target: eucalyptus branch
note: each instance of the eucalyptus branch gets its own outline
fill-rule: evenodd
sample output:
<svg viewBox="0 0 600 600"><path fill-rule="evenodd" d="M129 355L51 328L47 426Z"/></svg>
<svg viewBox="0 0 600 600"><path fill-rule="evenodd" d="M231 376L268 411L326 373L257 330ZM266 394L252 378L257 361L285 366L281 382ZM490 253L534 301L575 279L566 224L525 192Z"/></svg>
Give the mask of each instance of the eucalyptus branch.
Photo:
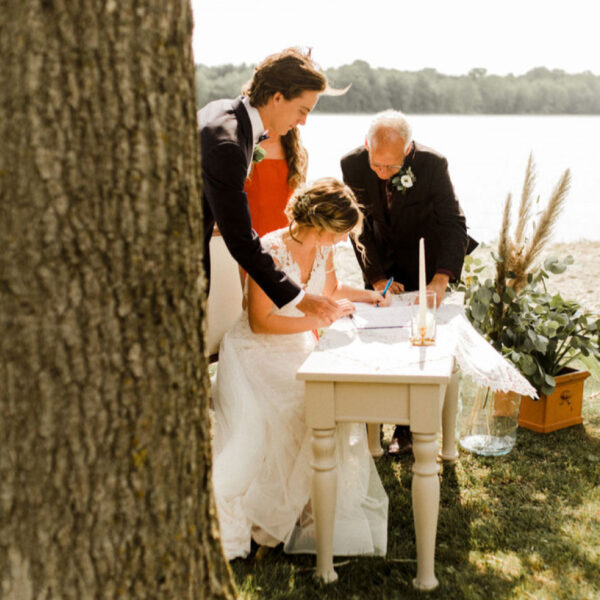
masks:
<svg viewBox="0 0 600 600"><path fill-rule="evenodd" d="M566 342L561 345L562 350L557 351L555 354L555 358L552 362L552 367L551 372L556 373L559 369L560 365L566 366L570 362L578 355L582 352L578 351L566 362L564 359L572 349L569 344L567 344Z"/></svg>

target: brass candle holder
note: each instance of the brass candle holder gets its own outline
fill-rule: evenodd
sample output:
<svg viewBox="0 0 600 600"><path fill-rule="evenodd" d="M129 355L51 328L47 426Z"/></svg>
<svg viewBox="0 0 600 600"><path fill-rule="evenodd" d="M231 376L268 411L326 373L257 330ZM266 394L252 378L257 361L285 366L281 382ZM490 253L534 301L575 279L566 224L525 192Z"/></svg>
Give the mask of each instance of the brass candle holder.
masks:
<svg viewBox="0 0 600 600"><path fill-rule="evenodd" d="M413 346L430 346L435 344L436 330L436 293L427 289L425 296L426 296L426 307L423 315L419 303L419 292L414 292L409 299L410 313L410 330L411 328L410 341ZM424 323L420 322L424 320Z"/></svg>

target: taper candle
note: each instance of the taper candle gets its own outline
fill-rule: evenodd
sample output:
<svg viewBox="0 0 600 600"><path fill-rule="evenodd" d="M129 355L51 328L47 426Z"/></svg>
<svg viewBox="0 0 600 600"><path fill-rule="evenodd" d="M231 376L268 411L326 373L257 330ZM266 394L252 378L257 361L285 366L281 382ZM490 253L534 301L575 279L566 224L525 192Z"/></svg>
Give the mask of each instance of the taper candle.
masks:
<svg viewBox="0 0 600 600"><path fill-rule="evenodd" d="M426 280L425 255L424 238L420 238L419 243L419 300L418 323L419 332L423 332L426 327L426 311L427 307L426 292Z"/></svg>

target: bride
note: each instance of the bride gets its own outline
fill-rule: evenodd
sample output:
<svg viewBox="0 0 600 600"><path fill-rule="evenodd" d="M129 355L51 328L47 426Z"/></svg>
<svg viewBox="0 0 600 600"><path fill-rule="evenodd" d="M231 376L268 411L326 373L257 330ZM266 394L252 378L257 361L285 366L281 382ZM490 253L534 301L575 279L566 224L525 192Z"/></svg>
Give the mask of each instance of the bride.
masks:
<svg viewBox="0 0 600 600"><path fill-rule="evenodd" d="M292 553L316 552L310 497L312 471L310 465L310 431L304 423L304 383L296 380L296 371L316 345L315 330L328 324L291 306L277 309L253 280L246 278L247 309L222 339L214 401L215 409L213 483L223 546L228 559L248 556L252 539L260 545L274 546L284 542L284 551ZM286 207L289 227L266 234L261 241L281 268L309 293L328 296L340 303L339 317L353 312L352 302L389 305L392 295L383 298L378 292L348 287L338 282L333 265L333 246L350 235L356 240L362 228L362 216L351 189L333 178L326 178L296 192ZM368 449L365 424L339 424L336 433L336 450L338 481L334 535L334 554L385 554L387 541L387 498Z"/></svg>

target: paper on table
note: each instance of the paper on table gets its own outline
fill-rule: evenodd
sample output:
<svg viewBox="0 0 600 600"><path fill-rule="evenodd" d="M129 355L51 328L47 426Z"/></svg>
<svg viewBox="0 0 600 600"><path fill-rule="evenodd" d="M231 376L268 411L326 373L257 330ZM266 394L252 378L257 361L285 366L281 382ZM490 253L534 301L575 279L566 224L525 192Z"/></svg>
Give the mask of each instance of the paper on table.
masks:
<svg viewBox="0 0 600 600"><path fill-rule="evenodd" d="M355 303L356 311L352 316L352 322L357 329L370 329L387 328L410 327L410 308L406 305L396 304L386 307L377 307L373 305L362 303Z"/></svg>

